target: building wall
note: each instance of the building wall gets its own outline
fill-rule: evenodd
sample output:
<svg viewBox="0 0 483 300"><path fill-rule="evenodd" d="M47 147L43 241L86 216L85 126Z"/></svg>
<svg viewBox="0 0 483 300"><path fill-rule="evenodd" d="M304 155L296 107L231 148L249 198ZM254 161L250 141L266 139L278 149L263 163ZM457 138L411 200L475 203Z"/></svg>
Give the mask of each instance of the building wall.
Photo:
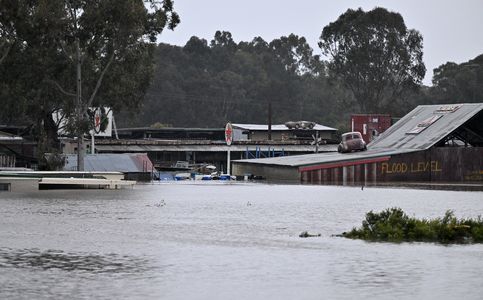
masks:
<svg viewBox="0 0 483 300"><path fill-rule="evenodd" d="M389 160L389 157L382 157L384 158L371 159L352 162L332 163L318 166L302 168L299 169L301 175L300 177L302 183L320 184L331 185L329 184L340 185L367 185L376 184L378 181L380 163Z"/></svg>
<svg viewBox="0 0 483 300"><path fill-rule="evenodd" d="M279 140L279 141L292 139L296 139L298 135L306 136L311 137L312 133L314 135L317 133L313 130L307 130L304 134L304 130L295 131L297 130L287 130L285 131L272 131L272 140ZM250 134L250 140L255 141L266 141L268 138L268 131L252 131ZM319 137L323 140L331 140L333 132L329 131L319 131Z"/></svg>
<svg viewBox="0 0 483 300"><path fill-rule="evenodd" d="M232 175L239 176L252 175L260 176L267 180L276 181L300 182L300 174L297 168L293 167L280 166L276 166L260 164L252 164L248 163L232 162Z"/></svg>
<svg viewBox="0 0 483 300"><path fill-rule="evenodd" d="M479 147L470 147L466 148L460 147L444 147L438 148L434 147L429 150L420 152L394 156L386 163L381 164L379 181L416 181L439 182L483 182L483 148Z"/></svg>
<svg viewBox="0 0 483 300"><path fill-rule="evenodd" d="M271 135L272 140L285 140L292 137L294 135L287 131L273 131L272 130ZM268 132L264 131L252 131L250 134L250 140L255 141L266 141L268 138Z"/></svg>
<svg viewBox="0 0 483 300"><path fill-rule="evenodd" d="M0 177L0 192L4 191L19 192L30 192L37 191L39 188L39 179L37 178L22 178L4 177Z"/></svg>
<svg viewBox="0 0 483 300"><path fill-rule="evenodd" d="M361 133L364 140L367 144L391 126L391 118L389 115L379 114L359 114L357 115L352 115L351 118L351 124L350 124L352 131L357 131Z"/></svg>
<svg viewBox="0 0 483 300"><path fill-rule="evenodd" d="M483 148L479 147L459 148L461 147L445 147L443 148L433 148L429 150L392 156L393 157L381 158L377 161L364 163L360 161L332 166L328 165L322 165L309 168L301 168L300 172L301 174L300 178L303 183L323 184L338 184L347 185L376 184L379 182L393 183L410 182L469 183L474 182L483 183Z"/></svg>

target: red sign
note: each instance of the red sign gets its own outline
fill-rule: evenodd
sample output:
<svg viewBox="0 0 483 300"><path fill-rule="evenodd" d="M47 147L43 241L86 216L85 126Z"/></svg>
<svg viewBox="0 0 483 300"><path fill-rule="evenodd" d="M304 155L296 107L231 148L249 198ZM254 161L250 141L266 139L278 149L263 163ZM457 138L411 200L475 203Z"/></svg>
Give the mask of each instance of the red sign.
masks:
<svg viewBox="0 0 483 300"><path fill-rule="evenodd" d="M232 144L233 138L233 131L231 123L227 123L225 129L225 140L227 145L230 146Z"/></svg>
<svg viewBox="0 0 483 300"><path fill-rule="evenodd" d="M100 133L101 127L101 112L100 108L95 109L94 120L95 133Z"/></svg>

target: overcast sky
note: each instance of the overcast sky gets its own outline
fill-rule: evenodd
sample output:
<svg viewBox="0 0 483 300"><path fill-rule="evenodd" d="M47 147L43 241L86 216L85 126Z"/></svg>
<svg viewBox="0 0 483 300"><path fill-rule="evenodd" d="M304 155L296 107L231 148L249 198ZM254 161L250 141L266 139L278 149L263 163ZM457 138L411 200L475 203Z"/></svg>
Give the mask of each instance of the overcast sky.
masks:
<svg viewBox="0 0 483 300"><path fill-rule="evenodd" d="M349 8L355 9L361 7L366 11L378 6L400 13L403 17L408 28L418 30L424 37L424 61L428 70L423 83L430 85L433 69L448 61L459 63L467 61L483 53L483 0L391 0L382 1L372 0L360 1L348 0L234 0L174 0L175 10L180 14L181 22L175 30L164 32L157 41L183 46L192 35L211 40L218 29L231 32L235 41L251 41L254 37L259 36L268 41L293 33L306 38L316 54L321 53L317 43L323 27L334 21Z"/></svg>

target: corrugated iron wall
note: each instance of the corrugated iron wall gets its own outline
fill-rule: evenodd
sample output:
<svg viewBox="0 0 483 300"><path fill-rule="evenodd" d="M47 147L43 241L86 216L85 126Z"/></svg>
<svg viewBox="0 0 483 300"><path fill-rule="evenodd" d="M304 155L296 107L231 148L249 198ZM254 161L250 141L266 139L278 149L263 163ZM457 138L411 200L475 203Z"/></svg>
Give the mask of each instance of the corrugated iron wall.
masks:
<svg viewBox="0 0 483 300"><path fill-rule="evenodd" d="M320 184L350 185L358 185L363 183L368 184L374 184L378 181L377 174L378 174L377 170L379 163L375 162L369 162L371 163L366 163L354 165L347 165L320 169L301 172L301 180L303 183Z"/></svg>
<svg viewBox="0 0 483 300"><path fill-rule="evenodd" d="M352 131L356 131L360 132L365 142L368 143L391 126L391 119L390 115L384 114L355 114L351 116L351 122L350 126Z"/></svg>
<svg viewBox="0 0 483 300"><path fill-rule="evenodd" d="M317 167L300 169L302 183L323 184L358 185L367 184L375 184L379 182L450 182L483 182L483 148L477 147L472 148L448 147L442 148L435 148L425 151L395 155L375 162L367 161L356 161L337 164L323 165Z"/></svg>

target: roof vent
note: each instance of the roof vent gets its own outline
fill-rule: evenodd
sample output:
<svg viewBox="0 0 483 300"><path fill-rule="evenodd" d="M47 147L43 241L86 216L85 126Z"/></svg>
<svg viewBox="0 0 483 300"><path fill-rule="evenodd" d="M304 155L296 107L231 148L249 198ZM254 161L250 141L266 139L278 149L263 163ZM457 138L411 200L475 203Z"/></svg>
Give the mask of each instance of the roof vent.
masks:
<svg viewBox="0 0 483 300"><path fill-rule="evenodd" d="M418 125L411 130L405 133L408 134L414 134L414 135L418 134L430 126L435 122L443 116L441 115L434 115L427 119L426 119L418 124Z"/></svg>
<svg viewBox="0 0 483 300"><path fill-rule="evenodd" d="M450 113L454 112L459 109L462 105L460 104L458 105L444 105L439 107L435 112L436 113Z"/></svg>

